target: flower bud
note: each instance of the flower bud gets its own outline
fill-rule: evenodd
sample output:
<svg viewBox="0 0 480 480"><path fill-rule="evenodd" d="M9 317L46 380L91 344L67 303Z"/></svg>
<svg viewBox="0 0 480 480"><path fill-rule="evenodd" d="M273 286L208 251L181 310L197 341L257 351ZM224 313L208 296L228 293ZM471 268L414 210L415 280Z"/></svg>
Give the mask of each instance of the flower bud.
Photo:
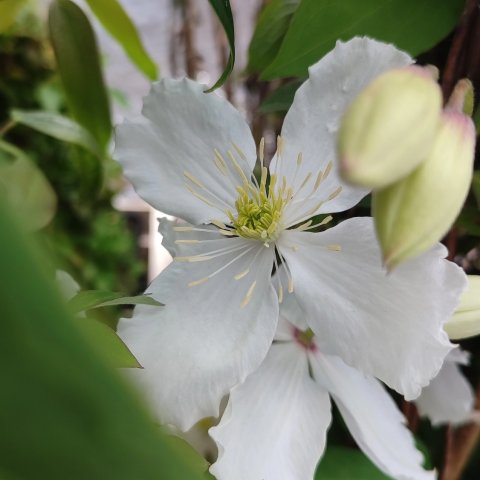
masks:
<svg viewBox="0 0 480 480"><path fill-rule="evenodd" d="M442 97L440 87L432 77L431 69L415 66L388 71L378 77L365 88L352 103L345 114L339 131L338 148L341 172L344 178L351 183L372 188L382 188L407 175L425 159L428 154L438 126L442 105Z"/></svg>
<svg viewBox="0 0 480 480"><path fill-rule="evenodd" d="M455 110L447 109L442 115L433 146L425 161L407 177L384 189L373 193L373 209L378 237L382 250L385 264L389 270L401 262L418 255L429 249L445 235L457 217L468 193L472 178L475 141L475 129L471 118Z"/></svg>
<svg viewBox="0 0 480 480"><path fill-rule="evenodd" d="M468 275L468 284L466 289L462 295L460 300L460 304L453 316L445 325L445 329L451 339L455 340L474 336L480 334L480 276L476 275Z"/></svg>

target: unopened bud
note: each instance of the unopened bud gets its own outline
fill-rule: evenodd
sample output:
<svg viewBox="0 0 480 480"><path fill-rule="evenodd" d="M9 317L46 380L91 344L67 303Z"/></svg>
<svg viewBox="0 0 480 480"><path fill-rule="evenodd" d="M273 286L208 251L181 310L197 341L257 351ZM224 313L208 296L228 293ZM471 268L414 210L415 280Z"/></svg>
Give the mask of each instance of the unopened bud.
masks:
<svg viewBox="0 0 480 480"><path fill-rule="evenodd" d="M460 304L453 316L445 325L445 329L451 339L455 340L474 336L480 334L480 276L476 275L468 275L468 284L466 289L462 295L460 300Z"/></svg>
<svg viewBox="0 0 480 480"><path fill-rule="evenodd" d="M444 236L452 225L461 209L469 190L472 176L475 141L475 129L471 118L457 111L447 110L442 115L440 124L432 148L425 161L407 177L384 189L373 193L373 209L378 239L381 245L385 264L389 270L404 261L425 252Z"/></svg>
<svg viewBox="0 0 480 480"><path fill-rule="evenodd" d="M372 188L382 188L407 175L425 159L428 154L438 126L442 104L441 89L432 76L431 69L414 66L405 68L392 70L379 76L362 91L352 103L345 114L339 131L338 146L341 172L344 178L351 183Z"/></svg>

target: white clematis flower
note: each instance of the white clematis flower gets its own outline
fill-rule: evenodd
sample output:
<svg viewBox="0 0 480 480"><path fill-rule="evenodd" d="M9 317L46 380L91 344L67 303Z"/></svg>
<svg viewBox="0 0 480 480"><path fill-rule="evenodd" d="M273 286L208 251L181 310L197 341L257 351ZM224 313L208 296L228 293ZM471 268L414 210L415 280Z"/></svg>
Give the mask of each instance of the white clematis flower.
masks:
<svg viewBox="0 0 480 480"><path fill-rule="evenodd" d="M447 357L438 375L432 380L428 386L423 389L421 395L414 401L421 416L428 417L433 425L437 426L449 423L454 425L458 425L466 422L471 419L474 409L474 392L470 384L461 371L459 365L469 365L469 353L458 348L451 351Z"/></svg>
<svg viewBox="0 0 480 480"><path fill-rule="evenodd" d="M202 417L217 416L220 399L258 367L267 354L276 330L278 307L286 291L294 290L312 322L310 326L317 335L320 348L377 377L412 399L437 372L452 346L441 327L451 315L466 282L461 269L443 259L446 250L439 246L385 276L371 218L350 219L323 233L310 233L312 215L348 210L368 192L363 189L345 185L339 177L335 151L336 133L342 114L352 100L371 80L386 70L411 64L412 58L393 47L364 37L341 43L310 70L310 77L298 91L284 122L277 153L268 170L263 165L263 144L259 153L263 171L258 185L251 175L258 154L247 123L229 103L214 94L205 94L201 85L189 80L163 80L155 84L145 100L142 121L123 123L117 130L115 155L140 196L157 208L197 226L177 227L179 256L151 285L147 291L167 305L159 310L137 307L133 319L120 322L119 333L145 369L134 374L147 390L164 423L173 423L185 431ZM288 278L276 291L271 284L271 271L279 263L285 266Z"/></svg>
<svg viewBox="0 0 480 480"><path fill-rule="evenodd" d="M325 449L326 433L331 421L330 398L335 402L349 430L359 446L380 469L395 479L423 480L435 478L435 474L422 468L423 457L415 447L413 436L406 426L404 417L379 381L347 365L338 357L324 354L318 347L317 339L309 330L303 313L292 295L288 295L280 310L280 319L274 342L264 362L245 382L232 390L225 412L219 425L210 429L210 434L217 443L220 455L210 471L219 480L261 479L266 480L312 480L316 466Z"/></svg>

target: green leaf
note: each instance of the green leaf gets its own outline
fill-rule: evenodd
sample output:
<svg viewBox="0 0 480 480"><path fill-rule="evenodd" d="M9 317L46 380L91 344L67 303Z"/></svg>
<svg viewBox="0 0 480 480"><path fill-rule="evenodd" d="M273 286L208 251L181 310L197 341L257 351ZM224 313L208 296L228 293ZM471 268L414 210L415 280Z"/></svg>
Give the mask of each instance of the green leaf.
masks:
<svg viewBox="0 0 480 480"><path fill-rule="evenodd" d="M249 57L247 69L250 72L261 72L271 63L277 54L294 13L300 3L300 0L273 0L268 3L259 16L257 23L249 48Z"/></svg>
<svg viewBox="0 0 480 480"><path fill-rule="evenodd" d="M213 86L204 93L209 93L222 86L225 82L230 74L233 70L235 61L235 41L233 17L229 0L209 0L210 3L223 27L224 30L227 37L230 49L229 57L225 68L221 76Z"/></svg>
<svg viewBox="0 0 480 480"><path fill-rule="evenodd" d="M201 480L205 475L196 468L185 450L181 450L157 427L139 399L116 371L105 363L69 316L54 285L50 271L44 267L45 252L39 250L18 229L4 203L0 201L0 304L2 308L2 334L0 338L0 375L2 382L0 397L0 473L6 478L83 480L87 479L144 480Z"/></svg>
<svg viewBox="0 0 480 480"><path fill-rule="evenodd" d="M76 313L100 307L122 305L136 305L138 304L154 306L162 306L162 304L150 296L144 295L125 297L120 293L95 290L86 290L80 292L71 299L68 303L69 307L73 313Z"/></svg>
<svg viewBox="0 0 480 480"><path fill-rule="evenodd" d="M209 464L203 457L197 454L193 447L182 438L172 435L171 434L170 439L172 444L176 445L179 451L184 453L185 457L191 460L192 467L199 471L207 471ZM215 480L215 477L206 476L206 478Z"/></svg>
<svg viewBox="0 0 480 480"><path fill-rule="evenodd" d="M472 190L479 209L480 209L480 170L478 170L474 172L472 180Z"/></svg>
<svg viewBox="0 0 480 480"><path fill-rule="evenodd" d="M55 214L57 205L56 194L43 173L21 150L0 140L0 149L4 150L16 157L13 162L1 162L0 167L0 202L5 198L11 209L13 209L18 219L27 230L34 231L45 227L52 219Z"/></svg>
<svg viewBox="0 0 480 480"><path fill-rule="evenodd" d="M38 131L63 141L79 145L98 157L102 158L102 152L96 141L88 131L76 122L62 115L53 112L12 110L11 117L14 121L28 126Z"/></svg>
<svg viewBox="0 0 480 480"><path fill-rule="evenodd" d="M133 23L121 5L117 0L86 0L89 6L104 27L117 41L121 45L125 52L137 67L151 80L155 80L158 76L157 67L155 63L147 53L142 43L138 33Z"/></svg>
<svg viewBox="0 0 480 480"><path fill-rule="evenodd" d="M128 348L118 336L113 329L101 322L91 318L79 318L76 321L78 327L89 339L92 345L97 348L99 354L103 356L107 362L110 362L113 367L122 368L141 368L141 365Z"/></svg>
<svg viewBox="0 0 480 480"><path fill-rule="evenodd" d="M390 478L383 474L362 452L358 450L340 447L329 447L320 462L315 475L315 480L343 480L347 479L364 480L387 480Z"/></svg>
<svg viewBox="0 0 480 480"><path fill-rule="evenodd" d="M447 0L443 1L433 0L351 0L334 1L328 0L302 0L293 18L276 58L262 73L262 78L267 79L290 76L305 76L308 67L317 61L333 48L337 40L347 40L357 35L366 35L376 39L392 43L414 56L433 47L454 28L464 5L464 0Z"/></svg>
<svg viewBox="0 0 480 480"><path fill-rule="evenodd" d="M9 29L14 23L19 13L26 3L26 0L0 0L0 33L3 33Z"/></svg>
<svg viewBox="0 0 480 480"><path fill-rule="evenodd" d="M109 102L103 79L95 36L92 28L86 16L78 6L70 0L54 0L50 6L49 15L49 30L58 65L58 69L64 86L68 105L73 117L92 134L100 146L104 150L111 136L112 129Z"/></svg>
<svg viewBox="0 0 480 480"><path fill-rule="evenodd" d="M264 113L282 112L286 112L290 107L293 101L296 92L304 80L297 80L284 85L283 85L266 98L260 106L260 111Z"/></svg>
<svg viewBox="0 0 480 480"><path fill-rule="evenodd" d="M480 108L477 106L473 116L473 120L476 128L477 135L480 135Z"/></svg>

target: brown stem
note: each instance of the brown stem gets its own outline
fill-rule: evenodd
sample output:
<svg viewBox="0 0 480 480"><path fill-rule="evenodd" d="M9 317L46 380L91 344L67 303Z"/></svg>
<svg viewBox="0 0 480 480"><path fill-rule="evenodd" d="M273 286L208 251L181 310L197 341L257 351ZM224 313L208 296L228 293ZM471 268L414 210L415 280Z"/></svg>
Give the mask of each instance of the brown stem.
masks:
<svg viewBox="0 0 480 480"><path fill-rule="evenodd" d="M403 400L401 406L402 411L406 419L409 430L414 433L418 430L419 422L419 416L418 411L414 403Z"/></svg>
<svg viewBox="0 0 480 480"><path fill-rule="evenodd" d="M445 465L441 476L441 480L459 480L464 470L468 463L477 443L480 438L480 425L476 423L471 423L458 428L449 427L447 434L447 443L445 455ZM480 410L480 386L478 386L476 396L476 408Z"/></svg>
<svg viewBox="0 0 480 480"><path fill-rule="evenodd" d="M466 0L465 6L451 44L442 78L442 89L445 103L447 102L457 81L467 76L474 82L480 80L480 69L477 64L478 44L480 37L480 0ZM446 441L443 470L440 476L441 480L458 480L466 466L480 436L480 425L469 424L458 428L448 427L446 434ZM449 252L449 259L453 259L457 251L458 231L453 227L445 239ZM477 408L480 408L480 385L477 394Z"/></svg>
<svg viewBox="0 0 480 480"><path fill-rule="evenodd" d="M194 46L194 27L196 15L193 4L190 0L183 0L181 3L183 19L183 26L182 33L185 49L186 74L190 78L195 79L198 71L198 64L197 66L198 55Z"/></svg>
<svg viewBox="0 0 480 480"><path fill-rule="evenodd" d="M476 47L473 41L478 34L479 0L466 0L465 7L454 35L444 70L442 80L442 88L445 99L448 99L457 80L468 74L471 57L476 58L476 54L469 56L470 50L469 46Z"/></svg>

